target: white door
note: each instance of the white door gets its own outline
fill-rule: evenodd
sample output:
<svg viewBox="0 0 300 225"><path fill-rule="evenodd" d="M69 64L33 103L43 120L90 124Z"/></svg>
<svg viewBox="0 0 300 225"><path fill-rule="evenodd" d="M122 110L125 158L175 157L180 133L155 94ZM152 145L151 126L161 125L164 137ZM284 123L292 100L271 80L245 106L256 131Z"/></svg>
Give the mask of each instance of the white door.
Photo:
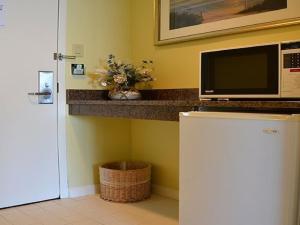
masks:
<svg viewBox="0 0 300 225"><path fill-rule="evenodd" d="M59 197L59 180L57 134L57 96L56 92L57 68L57 62L53 60L53 53L57 51L58 5L58 0L4 0L4 12L5 26L0 28L0 152L0 208L57 198ZM38 71L49 71L54 73L53 86L53 104L38 104L38 96L28 96L28 92L38 92Z"/></svg>

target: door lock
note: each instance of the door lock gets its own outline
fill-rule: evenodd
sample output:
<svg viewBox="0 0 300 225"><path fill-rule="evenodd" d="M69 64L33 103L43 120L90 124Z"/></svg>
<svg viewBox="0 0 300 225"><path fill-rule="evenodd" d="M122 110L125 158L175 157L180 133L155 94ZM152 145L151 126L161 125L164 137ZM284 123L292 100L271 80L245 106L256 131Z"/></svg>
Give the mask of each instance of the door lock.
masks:
<svg viewBox="0 0 300 225"><path fill-rule="evenodd" d="M53 104L53 91L54 75L53 71L39 71L39 85L38 92L31 92L27 94L30 96L37 96L38 98L38 103L41 104Z"/></svg>

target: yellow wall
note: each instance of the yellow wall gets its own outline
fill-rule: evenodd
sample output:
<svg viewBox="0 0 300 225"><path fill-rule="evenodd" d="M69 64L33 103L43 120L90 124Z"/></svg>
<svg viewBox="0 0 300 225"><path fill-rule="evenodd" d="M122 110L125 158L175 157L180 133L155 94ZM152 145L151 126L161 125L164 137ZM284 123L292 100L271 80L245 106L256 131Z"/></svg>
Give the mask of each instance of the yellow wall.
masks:
<svg viewBox="0 0 300 225"><path fill-rule="evenodd" d="M88 83L88 79L72 77L70 70L70 63L83 63L87 66L87 71L92 71L97 67L99 67L101 60L106 59L109 54L114 54L123 59L131 59L131 49L130 0L68 0L67 19L67 53L72 56L72 44L83 44L85 49L84 53L84 57L67 63L67 88L80 89L93 89Z"/></svg>
<svg viewBox="0 0 300 225"><path fill-rule="evenodd" d="M130 120L114 119L105 119L96 117L70 116L68 120L68 171L69 187L78 187L96 184L99 184L99 176L98 169L99 165L109 161L128 160L130 153Z"/></svg>
<svg viewBox="0 0 300 225"><path fill-rule="evenodd" d="M152 182L157 185L173 189L178 189L178 174L179 170L178 166L179 156L179 128L177 122L160 121L132 120L131 123L131 158L134 160L140 160L144 161L149 162L153 165L152 176Z"/></svg>
<svg viewBox="0 0 300 225"><path fill-rule="evenodd" d="M84 78L75 78L70 75L70 63L84 63L90 71L99 65L99 59L105 59L108 54L112 53L124 58L130 58L131 53L130 38L130 0L69 0L67 14L67 53L72 55L72 44L83 44L85 48L84 57L76 60L67 62L66 69L66 84L67 88L80 89L92 89L88 84L88 80ZM97 166L101 163L111 161L128 159L130 154L130 120L114 119L107 119L96 117L67 116L67 141L68 163L68 179L70 188L98 184L98 171Z"/></svg>
<svg viewBox="0 0 300 225"><path fill-rule="evenodd" d="M155 74L157 81L154 88L185 88L198 87L199 74L198 70L199 58L199 52L203 50L223 48L229 48L235 46L245 45L283 40L300 39L300 26L286 27L278 29L267 30L263 31L246 33L235 35L230 35L213 38L163 46L154 46L153 40L154 34L153 32L154 22L153 16L154 12L154 0L132 0L132 52L134 61L138 61L144 58L151 58L154 60Z"/></svg>
<svg viewBox="0 0 300 225"><path fill-rule="evenodd" d="M199 79L199 52L203 50L223 48L267 42L300 39L300 26L287 27L276 29L233 35L219 37L163 46L154 46L153 38L154 36L153 30L154 24L153 13L154 15L154 0L132 0L132 13L131 17L132 25L132 54L133 60L137 62L145 58L150 58L154 60L156 81L154 88L197 88ZM154 183L173 189L178 189L178 131L179 133L178 123L174 122L164 122L134 121L131 123L132 135L132 158L137 159L148 160L158 167L154 167Z"/></svg>
<svg viewBox="0 0 300 225"><path fill-rule="evenodd" d="M193 88L198 87L198 81L199 73L198 68L199 52L203 50L253 44L259 43L295 39L300 39L300 26L288 27L263 31L232 35L163 46L154 46L153 38L154 22L153 18L154 0L68 0L68 37L67 41L68 53L71 53L72 44L85 44L85 57L77 60L78 63L85 63L90 71L99 64L99 59L105 58L110 52L123 59L131 59L135 62L145 59L153 59L155 64L155 75L157 79L154 88ZM179 161L178 157L179 147L179 127L177 122L148 121L140 120L109 119L94 117L67 116L67 124L69 180L70 188L98 183L98 173L96 168L99 163L113 160L131 158L137 160L143 160L151 162L154 166L153 171L153 183L167 188L178 190L178 169ZM71 77L68 63L67 68L67 88L91 89L86 79L76 79Z"/></svg>

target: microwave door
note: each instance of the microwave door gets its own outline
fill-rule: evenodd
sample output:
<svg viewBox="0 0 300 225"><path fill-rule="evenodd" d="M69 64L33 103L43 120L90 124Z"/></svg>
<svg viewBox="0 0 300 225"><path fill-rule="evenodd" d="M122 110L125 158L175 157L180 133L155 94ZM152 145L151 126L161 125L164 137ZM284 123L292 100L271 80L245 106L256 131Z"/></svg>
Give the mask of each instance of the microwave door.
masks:
<svg viewBox="0 0 300 225"><path fill-rule="evenodd" d="M243 96L248 97L259 95L278 95L279 93L278 89L279 71L278 72L279 64L279 54L278 45L271 45L269 46L264 46L227 50L212 52L206 52L201 54L201 95L206 97L215 96L222 96L226 97L231 96L236 96L238 97Z"/></svg>

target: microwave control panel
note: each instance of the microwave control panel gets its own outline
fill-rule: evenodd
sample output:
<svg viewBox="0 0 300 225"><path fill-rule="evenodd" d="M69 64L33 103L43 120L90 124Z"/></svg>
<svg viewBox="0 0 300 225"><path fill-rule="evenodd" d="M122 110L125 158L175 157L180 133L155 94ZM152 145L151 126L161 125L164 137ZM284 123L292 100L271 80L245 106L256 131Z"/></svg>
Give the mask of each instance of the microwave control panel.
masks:
<svg viewBox="0 0 300 225"><path fill-rule="evenodd" d="M300 68L300 53L292 53L290 54L286 54L282 57L284 57L284 68L288 69L295 68Z"/></svg>
<svg viewBox="0 0 300 225"><path fill-rule="evenodd" d="M291 97L296 98L294 97L300 98L300 42L291 42L293 43L289 43L281 44L281 57L282 63L281 76L281 97L283 97L287 98Z"/></svg>

